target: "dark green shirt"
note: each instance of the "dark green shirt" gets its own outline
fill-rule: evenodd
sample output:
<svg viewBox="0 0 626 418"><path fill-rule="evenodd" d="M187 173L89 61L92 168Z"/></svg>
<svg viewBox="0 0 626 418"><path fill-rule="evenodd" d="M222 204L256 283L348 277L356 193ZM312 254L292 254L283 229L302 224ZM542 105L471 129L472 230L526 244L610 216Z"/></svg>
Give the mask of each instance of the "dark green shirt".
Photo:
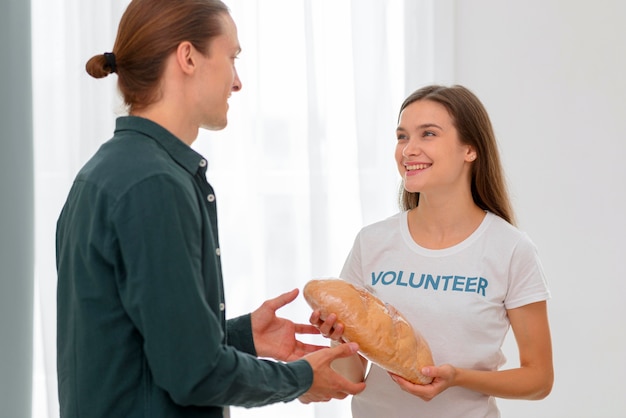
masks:
<svg viewBox="0 0 626 418"><path fill-rule="evenodd" d="M114 137L103 145L77 175L57 224L57 322L58 376L61 417L151 417L222 417L222 406L235 405L250 407L295 399L312 385L312 369L304 359L289 364L258 359L255 354L249 315L226 321L214 190L206 179L207 162L203 157L159 125L139 117L122 117L117 120Z"/></svg>

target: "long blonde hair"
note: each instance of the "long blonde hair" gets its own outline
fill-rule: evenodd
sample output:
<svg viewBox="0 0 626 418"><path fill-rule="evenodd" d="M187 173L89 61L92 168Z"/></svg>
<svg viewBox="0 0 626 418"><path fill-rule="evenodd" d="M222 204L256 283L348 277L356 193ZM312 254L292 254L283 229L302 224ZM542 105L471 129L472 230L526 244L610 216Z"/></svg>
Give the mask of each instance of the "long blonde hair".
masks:
<svg viewBox="0 0 626 418"><path fill-rule="evenodd" d="M501 217L511 224L515 224L515 219L508 192L501 163L497 144L490 119L486 110L478 98L468 89L459 85L449 87L437 85L430 85L422 88L414 92L406 98L400 108L399 115L408 105L421 100L429 100L443 105L447 110L452 118L461 142L471 146L475 149L477 157L472 165L471 178L471 191L474 202L482 209L489 211ZM400 191L400 206L402 210L411 210L419 205L419 194L406 191L403 181Z"/></svg>

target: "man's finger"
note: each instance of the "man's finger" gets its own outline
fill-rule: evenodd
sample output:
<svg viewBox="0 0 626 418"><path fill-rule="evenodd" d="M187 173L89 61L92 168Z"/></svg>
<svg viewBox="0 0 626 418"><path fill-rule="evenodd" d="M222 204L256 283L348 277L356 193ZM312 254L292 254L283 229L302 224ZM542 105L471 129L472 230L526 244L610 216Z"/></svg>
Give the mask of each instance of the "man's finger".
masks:
<svg viewBox="0 0 626 418"><path fill-rule="evenodd" d="M311 325L299 324L295 324L295 332L298 334L312 334L316 335L320 333L319 329Z"/></svg>
<svg viewBox="0 0 626 418"><path fill-rule="evenodd" d="M329 347L327 346L323 346L303 343L297 340L296 344L297 346L297 350L302 353L307 354L324 349Z"/></svg>
<svg viewBox="0 0 626 418"><path fill-rule="evenodd" d="M299 292L297 288L282 294L272 299L270 299L265 302L271 309L275 311L290 303L295 300Z"/></svg>
<svg viewBox="0 0 626 418"><path fill-rule="evenodd" d="M339 358L348 357L358 352L359 346L353 342L344 344L340 344L331 348L330 353L333 360Z"/></svg>

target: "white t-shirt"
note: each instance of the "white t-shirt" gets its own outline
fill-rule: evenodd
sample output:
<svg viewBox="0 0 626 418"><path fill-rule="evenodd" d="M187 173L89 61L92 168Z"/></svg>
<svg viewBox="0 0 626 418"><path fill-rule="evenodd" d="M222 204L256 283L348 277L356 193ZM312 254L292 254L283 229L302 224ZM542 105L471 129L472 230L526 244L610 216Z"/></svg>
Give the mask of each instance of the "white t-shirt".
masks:
<svg viewBox="0 0 626 418"><path fill-rule="evenodd" d="M504 364L505 360L501 347L510 325L506 310L549 299L550 295L535 246L527 236L501 218L489 212L475 232L461 243L446 249L432 250L421 247L413 240L408 229L407 212L403 212L364 228L358 234L341 274L341 278L367 289L383 301L394 306L428 342L436 365L451 364L457 367L481 370L496 370ZM500 417L494 398L459 387L449 388L429 402L402 391L380 367L373 364L366 378L367 388L351 400L354 418L465 417Z"/></svg>

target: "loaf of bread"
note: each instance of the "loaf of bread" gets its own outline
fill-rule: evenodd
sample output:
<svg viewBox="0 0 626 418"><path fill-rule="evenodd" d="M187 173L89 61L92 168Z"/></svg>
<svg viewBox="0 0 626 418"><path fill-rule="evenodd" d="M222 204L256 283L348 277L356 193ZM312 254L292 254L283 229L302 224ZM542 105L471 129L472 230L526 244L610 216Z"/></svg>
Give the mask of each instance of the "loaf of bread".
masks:
<svg viewBox="0 0 626 418"><path fill-rule="evenodd" d="M425 340L398 311L363 288L357 287L341 279L329 278L308 281L303 290L303 296L312 309L320 311L322 321L333 312L344 326L344 332L342 337L345 341L358 343L360 353L371 362L416 384L430 384L432 379L421 374L422 367L434 364L429 346Z"/></svg>

